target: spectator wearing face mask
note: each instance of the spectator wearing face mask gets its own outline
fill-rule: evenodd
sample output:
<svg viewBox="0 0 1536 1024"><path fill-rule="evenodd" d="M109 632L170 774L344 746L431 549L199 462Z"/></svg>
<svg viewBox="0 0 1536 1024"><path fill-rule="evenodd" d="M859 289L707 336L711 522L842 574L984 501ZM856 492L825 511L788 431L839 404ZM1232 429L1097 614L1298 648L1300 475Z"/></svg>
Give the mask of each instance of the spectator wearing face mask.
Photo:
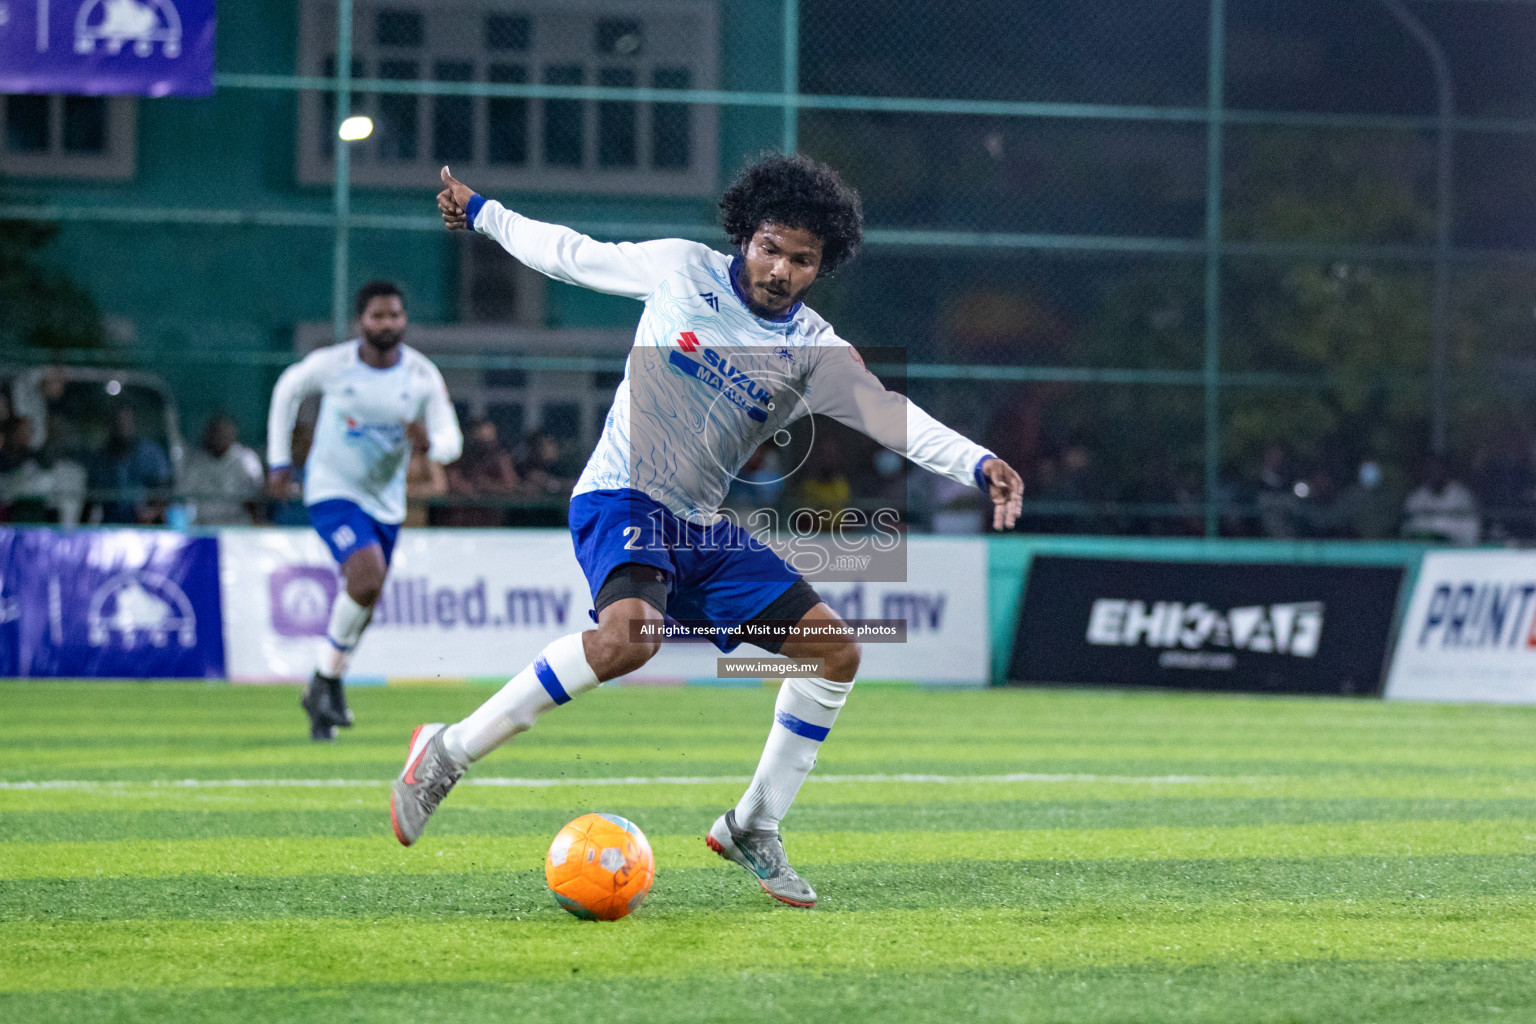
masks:
<svg viewBox="0 0 1536 1024"><path fill-rule="evenodd" d="M1377 540L1390 538L1396 535L1400 519L1400 489L1393 488L1386 479L1382 464L1374 458L1365 458L1358 464L1354 480L1342 490L1338 499L1339 518L1350 536L1358 539Z"/></svg>

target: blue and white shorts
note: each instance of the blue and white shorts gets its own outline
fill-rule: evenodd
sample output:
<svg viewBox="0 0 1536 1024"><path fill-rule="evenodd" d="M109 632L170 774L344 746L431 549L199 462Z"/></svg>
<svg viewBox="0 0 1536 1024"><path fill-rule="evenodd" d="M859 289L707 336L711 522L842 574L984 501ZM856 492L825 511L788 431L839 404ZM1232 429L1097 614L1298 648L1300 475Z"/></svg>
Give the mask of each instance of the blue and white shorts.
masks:
<svg viewBox="0 0 1536 1024"><path fill-rule="evenodd" d="M380 545L387 566L390 562L400 526L396 524L381 523L365 513L358 505L345 499L329 499L307 506L311 524L330 550L338 565L343 565L351 555L370 545Z"/></svg>
<svg viewBox="0 0 1536 1024"><path fill-rule="evenodd" d="M568 519L577 556L594 598L614 569L629 562L651 566L665 573L668 581L667 616L675 621L712 627L714 644L724 651L733 650L742 641L723 633L754 619L802 578L777 555L735 523L724 518L709 526L688 522L639 491L631 489L589 491L572 497Z"/></svg>

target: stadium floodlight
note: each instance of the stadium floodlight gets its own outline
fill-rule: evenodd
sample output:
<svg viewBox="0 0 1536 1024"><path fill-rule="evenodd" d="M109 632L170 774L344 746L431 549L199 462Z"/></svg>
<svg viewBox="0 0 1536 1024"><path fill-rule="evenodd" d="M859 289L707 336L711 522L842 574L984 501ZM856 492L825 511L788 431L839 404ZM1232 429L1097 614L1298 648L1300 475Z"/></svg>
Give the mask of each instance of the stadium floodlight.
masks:
<svg viewBox="0 0 1536 1024"><path fill-rule="evenodd" d="M338 129L338 137L345 141L359 141L367 138L372 134L374 127L373 121L368 116L350 116L342 121Z"/></svg>

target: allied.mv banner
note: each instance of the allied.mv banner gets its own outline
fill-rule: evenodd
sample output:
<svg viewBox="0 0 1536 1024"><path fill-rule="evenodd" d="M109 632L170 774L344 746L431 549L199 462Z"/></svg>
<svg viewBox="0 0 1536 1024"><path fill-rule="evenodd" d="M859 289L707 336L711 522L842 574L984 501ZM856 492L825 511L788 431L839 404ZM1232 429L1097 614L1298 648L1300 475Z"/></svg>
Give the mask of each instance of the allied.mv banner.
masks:
<svg viewBox="0 0 1536 1024"><path fill-rule="evenodd" d="M133 94L155 97L174 95L208 95L212 93L215 56L215 0L0 0L0 93Z"/></svg>

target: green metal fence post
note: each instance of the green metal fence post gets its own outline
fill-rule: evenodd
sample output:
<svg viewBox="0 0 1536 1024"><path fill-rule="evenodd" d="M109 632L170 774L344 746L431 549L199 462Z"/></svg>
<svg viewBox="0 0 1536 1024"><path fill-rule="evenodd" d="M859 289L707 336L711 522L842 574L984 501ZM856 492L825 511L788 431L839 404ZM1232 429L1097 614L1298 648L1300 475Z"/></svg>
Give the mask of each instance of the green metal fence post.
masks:
<svg viewBox="0 0 1536 1024"><path fill-rule="evenodd" d="M1421 20L1398 0L1383 0L1384 5L1427 54L1436 83L1437 101L1436 234L1434 252L1434 274L1432 295L1430 396L1431 412L1431 450L1443 454L1447 443L1449 382L1447 372L1450 321L1449 300L1449 260L1451 249L1452 213L1453 138L1455 109L1454 86L1447 59L1442 46Z"/></svg>
<svg viewBox="0 0 1536 1024"><path fill-rule="evenodd" d="M353 0L338 0L335 106L335 121L330 127L335 158L333 194L335 215L333 261L332 315L334 341L345 342L350 332L350 317L348 300L350 184L350 143L339 137L339 126L351 115L351 97L353 33Z"/></svg>
<svg viewBox="0 0 1536 1024"><path fill-rule="evenodd" d="M783 56L782 60L783 116L781 148L785 154L794 154L798 148L798 57L799 35L799 0L783 0Z"/></svg>
<svg viewBox="0 0 1536 1024"><path fill-rule="evenodd" d="M1219 535L1220 444L1220 300L1224 76L1224 0L1211 0L1208 53L1206 222L1205 231L1204 331L1205 535L1213 539Z"/></svg>

